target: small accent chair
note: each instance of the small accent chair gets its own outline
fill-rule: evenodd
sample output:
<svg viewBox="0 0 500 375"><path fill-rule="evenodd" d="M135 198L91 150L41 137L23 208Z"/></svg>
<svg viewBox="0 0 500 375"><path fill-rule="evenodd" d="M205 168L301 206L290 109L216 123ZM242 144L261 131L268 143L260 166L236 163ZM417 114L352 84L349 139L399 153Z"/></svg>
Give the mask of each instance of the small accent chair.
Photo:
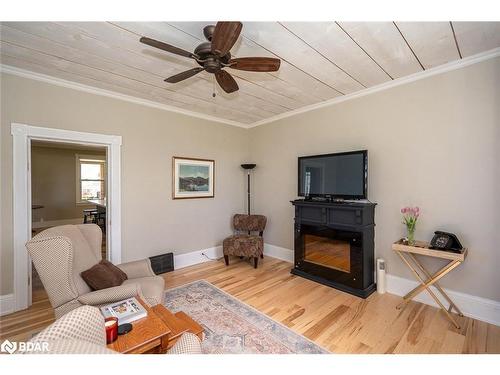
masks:
<svg viewBox="0 0 500 375"><path fill-rule="evenodd" d="M104 322L104 318L98 308L90 306L82 306L73 310L61 317L33 338L30 343L48 344L48 352L39 351L29 352L31 354L119 354L106 347L106 339ZM202 354L201 342L197 336L188 332L182 335L172 348L168 350L167 354Z"/></svg>
<svg viewBox="0 0 500 375"><path fill-rule="evenodd" d="M262 215L252 215L236 214L233 218L233 225L235 232L235 234L223 240L223 252L226 265L229 265L229 255L244 257L244 256L249 257L254 259L254 267L257 268L259 257L263 258L263 249L264 245L263 238L263 232L266 226L267 218ZM256 232L259 234L251 234Z"/></svg>
<svg viewBox="0 0 500 375"><path fill-rule="evenodd" d="M163 303L165 282L163 278L154 274L149 259L130 262L117 265L128 277L121 286L92 291L79 274L98 263L102 258L101 250L102 240L102 231L96 224L82 224L58 226L42 231L27 242L26 246L46 291L57 318L74 309L83 305L99 306L135 296L140 296L144 302L151 306Z"/></svg>

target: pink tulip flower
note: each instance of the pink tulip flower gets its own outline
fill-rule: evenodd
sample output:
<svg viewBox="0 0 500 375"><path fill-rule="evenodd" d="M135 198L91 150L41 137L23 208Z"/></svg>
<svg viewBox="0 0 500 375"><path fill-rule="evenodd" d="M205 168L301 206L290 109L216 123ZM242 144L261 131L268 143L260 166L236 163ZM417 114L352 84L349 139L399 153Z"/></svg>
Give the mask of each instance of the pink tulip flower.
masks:
<svg viewBox="0 0 500 375"><path fill-rule="evenodd" d="M401 208L400 212L402 213L405 218L410 219L412 218L416 220L419 217L420 213L420 209L418 206L412 207L406 206L408 207L405 207Z"/></svg>

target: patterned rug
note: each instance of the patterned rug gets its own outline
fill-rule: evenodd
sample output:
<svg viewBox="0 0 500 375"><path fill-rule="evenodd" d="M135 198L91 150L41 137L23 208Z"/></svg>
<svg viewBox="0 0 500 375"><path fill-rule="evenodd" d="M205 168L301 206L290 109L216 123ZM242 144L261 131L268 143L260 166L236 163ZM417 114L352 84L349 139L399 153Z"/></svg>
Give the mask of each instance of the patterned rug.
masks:
<svg viewBox="0 0 500 375"><path fill-rule="evenodd" d="M204 327L205 339L202 344L204 353L245 354L310 354L329 353L327 351L308 339L294 332L285 326L275 321L248 305L242 302L206 281L201 280L166 291L166 305L172 312L183 311Z"/></svg>

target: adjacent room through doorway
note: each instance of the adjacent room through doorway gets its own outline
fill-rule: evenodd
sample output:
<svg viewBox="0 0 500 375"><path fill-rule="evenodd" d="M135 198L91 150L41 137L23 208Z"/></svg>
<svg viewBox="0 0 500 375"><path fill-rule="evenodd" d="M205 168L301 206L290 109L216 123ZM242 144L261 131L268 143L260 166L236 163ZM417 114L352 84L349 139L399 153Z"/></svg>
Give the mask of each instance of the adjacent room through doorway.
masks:
<svg viewBox="0 0 500 375"><path fill-rule="evenodd" d="M93 223L99 225L103 233L102 244L102 259L109 259L106 232L107 178L106 147L89 145L33 140L31 144L31 188L32 204L31 211L32 237L44 230L54 226L70 224L88 224ZM31 271L31 282L32 302L36 302L47 298L43 285L33 265Z"/></svg>

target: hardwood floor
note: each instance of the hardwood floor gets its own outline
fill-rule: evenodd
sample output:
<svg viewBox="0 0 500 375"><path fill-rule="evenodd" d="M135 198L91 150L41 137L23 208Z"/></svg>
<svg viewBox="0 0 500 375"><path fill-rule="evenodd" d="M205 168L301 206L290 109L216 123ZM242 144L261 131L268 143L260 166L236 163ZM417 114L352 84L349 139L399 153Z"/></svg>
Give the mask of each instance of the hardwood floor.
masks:
<svg viewBox="0 0 500 375"><path fill-rule="evenodd" d="M164 275L168 288L173 287L197 280L204 279L294 330L335 353L500 353L500 327L465 317L456 317L462 328L455 329L438 309L412 301L406 308L400 311L395 308L402 298L389 294L380 295L375 293L365 300L290 274L291 264L266 256L256 271L247 260L233 259L227 268L222 261L214 261L178 270ZM46 298L41 298L29 309L0 318L0 337L23 341L53 321L53 313Z"/></svg>

